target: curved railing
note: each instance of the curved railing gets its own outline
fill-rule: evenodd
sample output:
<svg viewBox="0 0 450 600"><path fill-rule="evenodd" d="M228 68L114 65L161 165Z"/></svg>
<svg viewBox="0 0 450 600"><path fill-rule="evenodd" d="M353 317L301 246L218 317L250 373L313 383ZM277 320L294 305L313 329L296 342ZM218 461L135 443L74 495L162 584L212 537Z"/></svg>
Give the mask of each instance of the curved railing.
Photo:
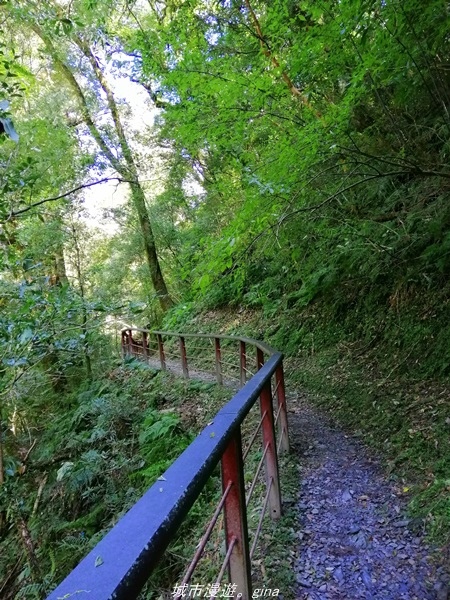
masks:
<svg viewBox="0 0 450 600"><path fill-rule="evenodd" d="M281 516L281 500L278 467L278 452L289 450L288 429L282 354L263 343L246 337L208 334L185 334L134 328L122 330L122 353L124 358L131 357L146 361L149 365L180 374L186 378L193 377L241 386L239 390L172 465L50 595L47 600L75 599L104 600L135 600L217 465L221 463L222 495L199 543L191 563L170 597L176 598L218 598L224 575L228 570L227 597L250 599L252 595L251 564L266 512L275 520ZM225 556L216 579L201 590L197 584L194 597L189 586L192 576L221 513L224 521ZM248 508L264 467L265 490L261 513L250 543L248 527ZM244 472L246 461L259 437L260 443L260 458L254 475L250 480ZM243 431L252 420L257 422L243 449ZM257 418L249 412L259 399L260 412ZM248 354L251 347L255 355Z"/></svg>

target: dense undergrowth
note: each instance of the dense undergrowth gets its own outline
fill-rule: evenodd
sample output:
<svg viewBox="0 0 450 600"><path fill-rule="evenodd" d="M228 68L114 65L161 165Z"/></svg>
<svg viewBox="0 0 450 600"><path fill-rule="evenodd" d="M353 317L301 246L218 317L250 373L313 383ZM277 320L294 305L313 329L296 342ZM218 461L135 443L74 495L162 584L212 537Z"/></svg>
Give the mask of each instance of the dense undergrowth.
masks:
<svg viewBox="0 0 450 600"><path fill-rule="evenodd" d="M6 599L38 600L45 597L162 474L233 394L230 389L199 380L185 380L165 372L158 372L139 362L128 360L92 382L77 385L72 392L49 402L41 397L41 411L38 419L19 424L16 432L7 434L5 446L6 480L0 489L1 543L0 564L0 597ZM266 518L252 564L254 585L281 589L286 599L295 597L293 567L295 552L286 553L286 548L294 543L296 514L292 507L298 485L296 460L291 456L281 457L283 500L289 499L281 522L273 523ZM139 596L140 600L169 597L188 565L206 525L220 498L221 483L218 468L208 482ZM215 580L224 556L223 523L220 519L218 529L213 534L192 581L202 586ZM249 506L248 521L251 538L256 531L265 490L264 478L260 476ZM248 490L262 455L261 449L256 445L247 458L244 478ZM257 405L243 424L244 444L248 442L259 421L259 413Z"/></svg>
<svg viewBox="0 0 450 600"><path fill-rule="evenodd" d="M188 445L217 407L222 405L228 393L216 386L194 382L186 383L163 373L158 373L139 363L132 362L109 371L108 376L80 387L63 398L64 407L53 402L42 406L39 418L33 423L28 421L27 428L7 437L5 446L6 479L0 490L1 537L0 570L3 575L0 585L0 596L4 598L31 599L44 597L80 560ZM206 488L151 581L144 598L153 597L160 590L173 584L173 579L192 550L186 530L201 517L216 491L213 482Z"/></svg>

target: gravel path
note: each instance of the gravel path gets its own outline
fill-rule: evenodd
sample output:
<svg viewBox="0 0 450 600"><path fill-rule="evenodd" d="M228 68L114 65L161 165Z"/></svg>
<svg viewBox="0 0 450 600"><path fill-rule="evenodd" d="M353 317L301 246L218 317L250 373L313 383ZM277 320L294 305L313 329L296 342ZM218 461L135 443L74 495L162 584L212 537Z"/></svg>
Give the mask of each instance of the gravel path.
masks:
<svg viewBox="0 0 450 600"><path fill-rule="evenodd" d="M208 383L217 383L217 379L216 375L209 372L194 368L189 365L189 379L198 380ZM179 377L183 377L183 371L179 360L174 360L166 359L166 370ZM236 392L239 388L239 380L223 376L223 384ZM161 368L159 359L152 356L147 359L146 363L151 367L159 370Z"/></svg>
<svg viewBox="0 0 450 600"><path fill-rule="evenodd" d="M443 556L436 557L423 539L418 524L410 523L405 515L406 500L402 495L402 491L383 477L379 466L362 445L335 428L301 399L290 417L293 446L299 453L302 488L298 505L301 519L299 557L297 563L298 598L304 600L448 600L448 574Z"/></svg>

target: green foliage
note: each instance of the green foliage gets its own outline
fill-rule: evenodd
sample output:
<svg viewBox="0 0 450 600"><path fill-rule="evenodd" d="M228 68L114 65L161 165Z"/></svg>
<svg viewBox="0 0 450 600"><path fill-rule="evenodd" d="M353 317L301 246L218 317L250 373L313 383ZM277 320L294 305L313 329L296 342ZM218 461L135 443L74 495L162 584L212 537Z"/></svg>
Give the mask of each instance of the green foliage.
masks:
<svg viewBox="0 0 450 600"><path fill-rule="evenodd" d="M14 127L10 112L10 100L14 98L22 96L31 78L31 74L17 62L19 57L14 54L5 39L4 34L0 34L0 144L4 141L5 137L17 142L19 137Z"/></svg>
<svg viewBox="0 0 450 600"><path fill-rule="evenodd" d="M145 461L145 467L137 472L136 476L143 479L147 485L152 484L170 465L192 441L192 437L186 434L180 427L180 419L177 415L170 413L162 415L155 410L151 410L146 413L139 436L139 441L142 455Z"/></svg>
<svg viewBox="0 0 450 600"><path fill-rule="evenodd" d="M446 534L450 517L450 502L449 498L450 484L450 479L437 479L428 483L427 487L419 492L414 498L411 503L411 510L412 514L420 518L427 518L428 524L431 534L438 538Z"/></svg>
<svg viewBox="0 0 450 600"><path fill-rule="evenodd" d="M7 516L8 524L1 532L3 546L12 549L1 554L0 563L2 572L8 572L20 554L20 533L18 519L25 523L36 547L35 556L42 574L38 577L30 571L28 562L24 564L21 574L9 582L9 587L22 597L38 597L42 590L46 592L72 568L106 531L143 493L184 449L192 439L192 434L186 431L177 412L159 413L156 407L161 404L165 388L164 377L149 369L141 370L121 368L111 372L109 378L99 379L79 388L66 397L64 407L41 404L41 413L33 419L27 413L28 427L34 430L37 442L31 463L24 469L20 459L16 468L13 445L6 445L7 480L0 488L0 513ZM17 444L26 443L26 432L17 435ZM42 489L36 501L36 482ZM192 390L188 396L200 394Z"/></svg>
<svg viewBox="0 0 450 600"><path fill-rule="evenodd" d="M160 91L166 102L161 122L161 139L170 141L178 158L199 175L203 191L190 214L181 253L184 268L180 274L193 280L193 296L211 306L242 302L278 310L277 290L291 287L291 302L306 306L331 293L345 297L350 286L361 295L368 287L382 284L388 297L404 278L418 277L422 286L429 287L429 273L417 273L419 264L426 262L438 286L439 273L446 269L447 187L448 172L441 164L447 150L444 131L449 124L441 103L447 92L445 76L438 69L448 50L445 31L448 18L443 3L433 2L424 12L417 2L381 6L350 1L339 5L306 3L299 10L283 2L252 4L272 55L261 54L258 41L251 33L252 19L245 8L238 12L233 6L176 5L169 14L148 16L148 38L137 33L134 42L142 52L144 73L158 79ZM311 104L291 99L279 72L283 68ZM437 220L445 224L437 243L430 243L430 231L437 226ZM271 57L275 57L282 68L271 70Z"/></svg>

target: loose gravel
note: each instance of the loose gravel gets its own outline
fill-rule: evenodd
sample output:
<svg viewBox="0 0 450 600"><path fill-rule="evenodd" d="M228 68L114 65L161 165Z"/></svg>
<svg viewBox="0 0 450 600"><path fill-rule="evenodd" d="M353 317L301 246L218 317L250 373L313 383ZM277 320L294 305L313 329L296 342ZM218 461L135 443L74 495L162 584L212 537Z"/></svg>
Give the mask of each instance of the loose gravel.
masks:
<svg viewBox="0 0 450 600"><path fill-rule="evenodd" d="M299 600L448 600L448 565L443 554L437 556L426 542L420 524L409 520L405 513L407 500L403 488L383 477L381 465L362 444L338 429L309 405L305 399L301 399L290 417L293 446L299 453L301 484L301 495L298 503L301 525L299 535L299 556L296 566Z"/></svg>

